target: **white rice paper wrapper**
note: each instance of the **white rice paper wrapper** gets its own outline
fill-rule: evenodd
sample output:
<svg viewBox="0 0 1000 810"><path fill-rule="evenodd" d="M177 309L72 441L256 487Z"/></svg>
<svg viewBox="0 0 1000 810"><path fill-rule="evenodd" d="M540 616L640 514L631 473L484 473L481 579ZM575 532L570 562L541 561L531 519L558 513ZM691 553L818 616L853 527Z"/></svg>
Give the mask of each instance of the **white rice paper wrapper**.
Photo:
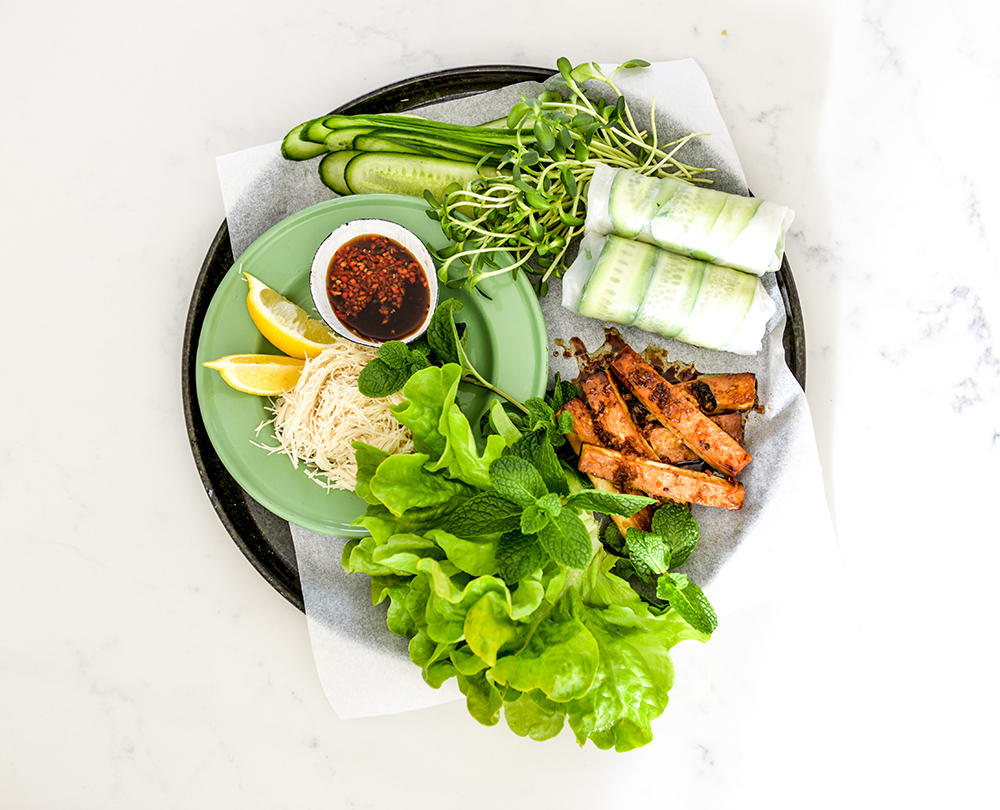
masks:
<svg viewBox="0 0 1000 810"><path fill-rule="evenodd" d="M754 355L760 350L765 329L776 308L775 304L759 280L754 278L755 290L748 308L741 314L735 312L725 313L723 319L715 306L702 304L706 299L711 300L711 295L700 295L682 329L673 339L686 343L742 355ZM589 232L584 235L575 259L564 275L562 281L562 306L575 313L579 313L581 295L611 235ZM716 268L715 274L730 273L749 279L754 277L731 268ZM621 323L612 312L595 312L590 309L591 317L607 316L610 322ZM705 293L707 286L712 284L714 276L707 272L700 292ZM677 256L675 262L701 262L682 256ZM651 250L663 250L651 245Z"/></svg>
<svg viewBox="0 0 1000 810"><path fill-rule="evenodd" d="M627 232L611 220L610 203L613 184L617 176L628 171L599 163L588 186L587 201L586 230L602 234L617 234L691 256L707 255L705 260L759 276L779 269L783 257L786 234L794 218L794 212L786 206L755 198L751 201L745 194L734 194L736 207L758 203L750 221L734 239L724 234L720 226L725 220L720 217L708 231L689 226L685 210L676 218L670 205L648 205L630 221ZM702 199L707 207L725 202L717 189L699 185L686 185L684 194L692 203ZM664 178L655 182L675 186L680 182L671 178Z"/></svg>
<svg viewBox="0 0 1000 810"><path fill-rule="evenodd" d="M777 308L767 325L761 352L753 358L703 350L623 326L620 333L640 353L648 344L666 347L672 361L692 363L702 372L752 371L756 374L764 413L751 416L747 425L747 449L756 457L740 477L748 492L744 508L738 512L695 508L702 535L697 552L684 568L705 590L721 617L776 597L826 599L839 582L841 567L827 508L808 405L802 390L786 366L781 339L786 313L773 275L761 282ZM438 691L427 686L408 657L406 641L391 635L385 625L386 606L371 606L368 577L344 574L340 562L344 541L291 525L311 641L319 677L333 709L343 718L371 716L423 708L462 697L451 680ZM705 75L693 60L686 59L620 72L615 82L626 95L637 121L647 120L654 98L659 136L663 142L694 132L709 133L685 146L684 160L693 165L717 167L713 187L745 195L747 185L727 129L720 116ZM336 196L318 181L315 161L291 162L280 157L280 141L220 157L217 163L233 252L236 258L261 234L282 219L310 205ZM578 366L567 350L570 338L579 338L592 351L605 341L604 322L582 318L562 307L561 283L555 279L541 304L549 335L550 380L575 378ZM425 117L459 123L479 123L503 116L521 93L537 94L544 86L529 83L421 109Z"/></svg>

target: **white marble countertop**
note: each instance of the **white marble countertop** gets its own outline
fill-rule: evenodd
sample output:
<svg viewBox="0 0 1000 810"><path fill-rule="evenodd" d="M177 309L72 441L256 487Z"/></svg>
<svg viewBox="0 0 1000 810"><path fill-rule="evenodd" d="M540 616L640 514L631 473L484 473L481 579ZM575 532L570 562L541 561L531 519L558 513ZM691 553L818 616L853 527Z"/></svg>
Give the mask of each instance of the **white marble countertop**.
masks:
<svg viewBox="0 0 1000 810"><path fill-rule="evenodd" d="M995 466L1000 458L1000 353L997 349L1000 171L993 120L1000 93L996 8L970 2L649 3L625 10L597 2L377 2L352 6L318 2L100 3L95 6L37 0L6 5L0 43L5 111L3 142L3 426L0 432L0 513L4 514L0 598L0 806L12 808L334 807L445 806L770 808L975 806L997 760L993 577L999 561ZM232 541L206 498L187 441L180 394L181 341L193 284L223 214L215 158L279 138L292 124L401 78L471 64L552 65L563 54L573 61L695 58L708 76L754 192L796 209L788 248L807 329L807 388L827 496L847 575L841 602L825 612L764 606L729 617L709 644L677 647L678 682L651 745L625 756L577 746L569 733L542 745L472 721L460 703L375 719L341 721L330 708L317 677L303 615L264 582ZM777 592L795 583L760 583Z"/></svg>

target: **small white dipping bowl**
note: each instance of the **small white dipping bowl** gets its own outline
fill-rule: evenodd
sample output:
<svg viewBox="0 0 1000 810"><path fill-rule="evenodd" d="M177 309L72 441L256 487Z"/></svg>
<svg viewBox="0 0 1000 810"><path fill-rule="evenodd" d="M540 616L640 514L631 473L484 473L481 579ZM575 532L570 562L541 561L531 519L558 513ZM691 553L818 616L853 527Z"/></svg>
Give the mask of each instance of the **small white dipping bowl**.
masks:
<svg viewBox="0 0 1000 810"><path fill-rule="evenodd" d="M321 244L317 250L311 266L310 281L311 296L322 319L338 334L358 344L377 347L388 340L374 340L359 336L341 321L331 306L327 291L327 277L331 261L339 248L358 237L376 235L388 237L406 248L418 262L428 282L429 306L425 319L416 330L404 337L395 339L409 342L421 336L427 330L431 317L438 302L438 287L436 271L428 250L419 238L409 230L393 222L377 219L359 219L344 224L335 229Z"/></svg>

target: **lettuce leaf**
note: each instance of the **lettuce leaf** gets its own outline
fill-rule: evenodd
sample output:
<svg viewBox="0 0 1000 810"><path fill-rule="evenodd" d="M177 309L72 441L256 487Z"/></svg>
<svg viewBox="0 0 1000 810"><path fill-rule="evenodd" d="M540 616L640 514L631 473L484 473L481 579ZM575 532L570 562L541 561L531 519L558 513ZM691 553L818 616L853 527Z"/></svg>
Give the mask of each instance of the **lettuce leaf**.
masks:
<svg viewBox="0 0 1000 810"><path fill-rule="evenodd" d="M359 446L358 492L368 499L367 513L357 521L370 535L347 544L343 558L344 569L371 577L373 602L389 601L387 627L409 641L409 655L433 688L454 676L473 718L492 726L503 716L513 733L540 741L556 736L567 724L581 746L589 740L599 748L629 751L652 740L652 723L664 712L675 676L669 649L684 639L707 640L709 633L692 625L673 608L652 606L613 571L615 560L597 542L598 525L591 513L564 507L586 535L589 559L573 569L548 556L514 552L520 547L500 514L493 532L487 519L449 521L449 517L472 499L494 492L489 466L509 452L507 442L496 433L478 444L469 422L455 403L461 368L454 364L420 370L403 387L407 400L394 410L414 434L415 452L391 457ZM517 462L504 462L523 477L501 482L506 498L517 497L521 479L534 497L536 489ZM571 470L565 470L567 492L582 489Z"/></svg>

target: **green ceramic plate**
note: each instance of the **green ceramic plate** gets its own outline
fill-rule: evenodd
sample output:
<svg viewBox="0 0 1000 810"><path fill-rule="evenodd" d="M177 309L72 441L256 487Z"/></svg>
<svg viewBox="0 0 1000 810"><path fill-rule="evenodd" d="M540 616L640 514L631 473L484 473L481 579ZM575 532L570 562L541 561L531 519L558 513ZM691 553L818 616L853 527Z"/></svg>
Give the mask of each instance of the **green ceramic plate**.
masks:
<svg viewBox="0 0 1000 810"><path fill-rule="evenodd" d="M293 524L322 533L347 537L361 536L365 533L349 524L364 511L363 502L351 492L328 492L308 478L301 464L296 470L288 456L269 453L253 443L277 444L269 426L256 435L257 427L270 418L267 399L237 392L222 381L220 374L200 364L229 354L280 353L259 334L246 309L247 284L240 272L244 270L317 316L309 295L309 269L316 249L335 227L358 218L383 218L407 227L433 249L449 244L437 224L425 215L426 205L421 199L390 195L344 197L312 206L280 222L254 242L222 280L207 310L198 345L195 381L199 406L209 437L223 464L240 486L261 505ZM544 395L548 374L547 335L538 301L523 273L514 278L504 275L490 279L484 295L441 289L441 298L458 297L465 303L457 319L468 323L470 360L485 377L518 399ZM459 403L475 426L487 407L487 396L482 389L462 387Z"/></svg>

